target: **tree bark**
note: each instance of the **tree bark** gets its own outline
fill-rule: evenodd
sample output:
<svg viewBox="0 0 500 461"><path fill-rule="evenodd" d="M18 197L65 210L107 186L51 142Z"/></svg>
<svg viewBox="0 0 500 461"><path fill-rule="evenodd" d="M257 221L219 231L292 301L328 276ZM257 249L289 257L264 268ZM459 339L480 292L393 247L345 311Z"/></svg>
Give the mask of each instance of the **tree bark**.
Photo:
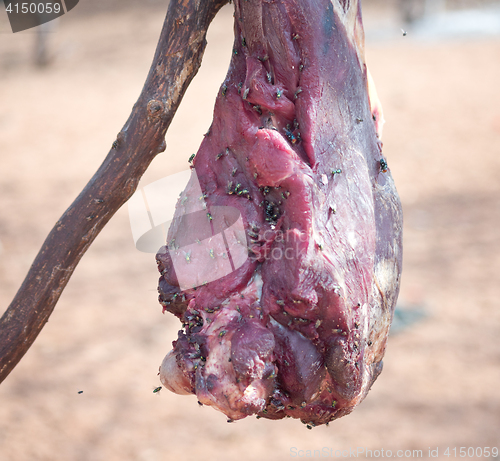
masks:
<svg viewBox="0 0 500 461"><path fill-rule="evenodd" d="M103 163L79 195L55 225L43 244L16 296L0 320L0 383L6 378L30 347L47 321L79 261L99 233L114 214L133 194L141 177L155 156L165 150L165 134L188 86L199 69L206 44L206 33L209 25L215 15L228 0L171 0L151 68L141 94L124 126Z"/></svg>

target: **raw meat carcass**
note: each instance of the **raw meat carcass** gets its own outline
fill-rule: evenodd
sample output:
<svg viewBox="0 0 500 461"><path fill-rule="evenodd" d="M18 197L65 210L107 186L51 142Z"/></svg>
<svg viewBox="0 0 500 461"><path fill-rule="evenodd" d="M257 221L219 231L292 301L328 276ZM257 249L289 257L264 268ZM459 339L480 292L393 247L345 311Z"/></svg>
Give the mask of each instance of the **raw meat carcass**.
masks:
<svg viewBox="0 0 500 461"><path fill-rule="evenodd" d="M253 414L270 419L299 418L311 428L348 414L365 396L381 370L384 351L398 291L401 269L402 214L399 199L379 141L383 116L364 60L364 39L359 0L235 0L235 40L231 65L216 100L213 123L194 159L191 182L180 196L166 245L156 254L161 277L159 287L161 305L180 319L184 327L159 369L163 386L178 394L195 394L201 404L214 406L233 421Z"/></svg>

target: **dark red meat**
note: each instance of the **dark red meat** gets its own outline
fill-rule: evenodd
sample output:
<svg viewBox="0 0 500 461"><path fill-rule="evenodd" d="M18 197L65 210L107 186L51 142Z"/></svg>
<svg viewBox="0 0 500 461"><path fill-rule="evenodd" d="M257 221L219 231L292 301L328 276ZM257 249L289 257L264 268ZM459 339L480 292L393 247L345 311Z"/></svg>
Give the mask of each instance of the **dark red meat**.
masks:
<svg viewBox="0 0 500 461"><path fill-rule="evenodd" d="M235 42L230 69L217 97L212 125L195 158L192 179L178 201L175 218L169 231L168 244L158 252L160 303L179 318L184 326L160 370L163 384L176 393L196 394L199 402L219 409L233 421L254 414L275 420L289 415L313 426L322 424L349 413L364 397L381 370L386 341L399 288L401 265L401 206L379 141L381 111L369 87L364 55L360 6L356 0L235 0Z"/></svg>

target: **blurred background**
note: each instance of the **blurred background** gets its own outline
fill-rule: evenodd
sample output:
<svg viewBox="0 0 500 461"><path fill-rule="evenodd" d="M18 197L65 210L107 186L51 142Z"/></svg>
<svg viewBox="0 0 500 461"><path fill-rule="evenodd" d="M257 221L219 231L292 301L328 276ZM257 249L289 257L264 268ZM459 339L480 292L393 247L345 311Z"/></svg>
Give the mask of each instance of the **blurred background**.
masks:
<svg viewBox="0 0 500 461"><path fill-rule="evenodd" d="M156 290L158 276L154 256L134 249L126 206L117 213L82 259L48 323L29 352L0 387L0 461L221 460L284 460L309 450L422 450L421 459L447 459L465 446L468 459L489 459L479 448L500 447L500 3L491 1L363 0L367 60L385 110L384 150L404 207L404 267L397 323L388 343L384 369L365 401L349 416L309 432L298 420L270 421L249 418L228 425L223 414L197 405L196 398L151 391L159 384L157 369L181 326L172 315L162 315ZM46 28L42 39L35 29L12 35L3 7L0 12L0 311L8 307L49 230L97 169L126 120L147 76L167 7L166 1L82 0L74 10ZM185 169L189 156L196 151L211 121L214 99L227 70L232 46L232 6L226 6L213 21L201 70L190 87L167 134L167 150L153 162L140 186Z"/></svg>

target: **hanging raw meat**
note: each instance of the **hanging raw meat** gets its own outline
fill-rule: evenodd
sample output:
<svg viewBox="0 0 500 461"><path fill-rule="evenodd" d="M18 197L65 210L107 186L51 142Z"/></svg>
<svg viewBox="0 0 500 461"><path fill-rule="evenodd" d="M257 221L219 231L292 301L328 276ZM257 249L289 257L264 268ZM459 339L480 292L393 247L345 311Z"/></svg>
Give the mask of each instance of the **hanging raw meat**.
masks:
<svg viewBox="0 0 500 461"><path fill-rule="evenodd" d="M213 123L193 162L194 169L190 183L180 197L166 246L156 255L161 275L159 286L161 304L181 320L183 328L160 369L162 384L179 394L196 394L200 403L213 406L234 420L254 414L271 419L294 417L311 426L323 424L349 413L363 399L382 368L382 359L398 292L401 269L402 214L399 199L379 141L383 116L364 60L364 40L359 1L355 0L235 0L235 39L231 65L216 100Z"/></svg>

